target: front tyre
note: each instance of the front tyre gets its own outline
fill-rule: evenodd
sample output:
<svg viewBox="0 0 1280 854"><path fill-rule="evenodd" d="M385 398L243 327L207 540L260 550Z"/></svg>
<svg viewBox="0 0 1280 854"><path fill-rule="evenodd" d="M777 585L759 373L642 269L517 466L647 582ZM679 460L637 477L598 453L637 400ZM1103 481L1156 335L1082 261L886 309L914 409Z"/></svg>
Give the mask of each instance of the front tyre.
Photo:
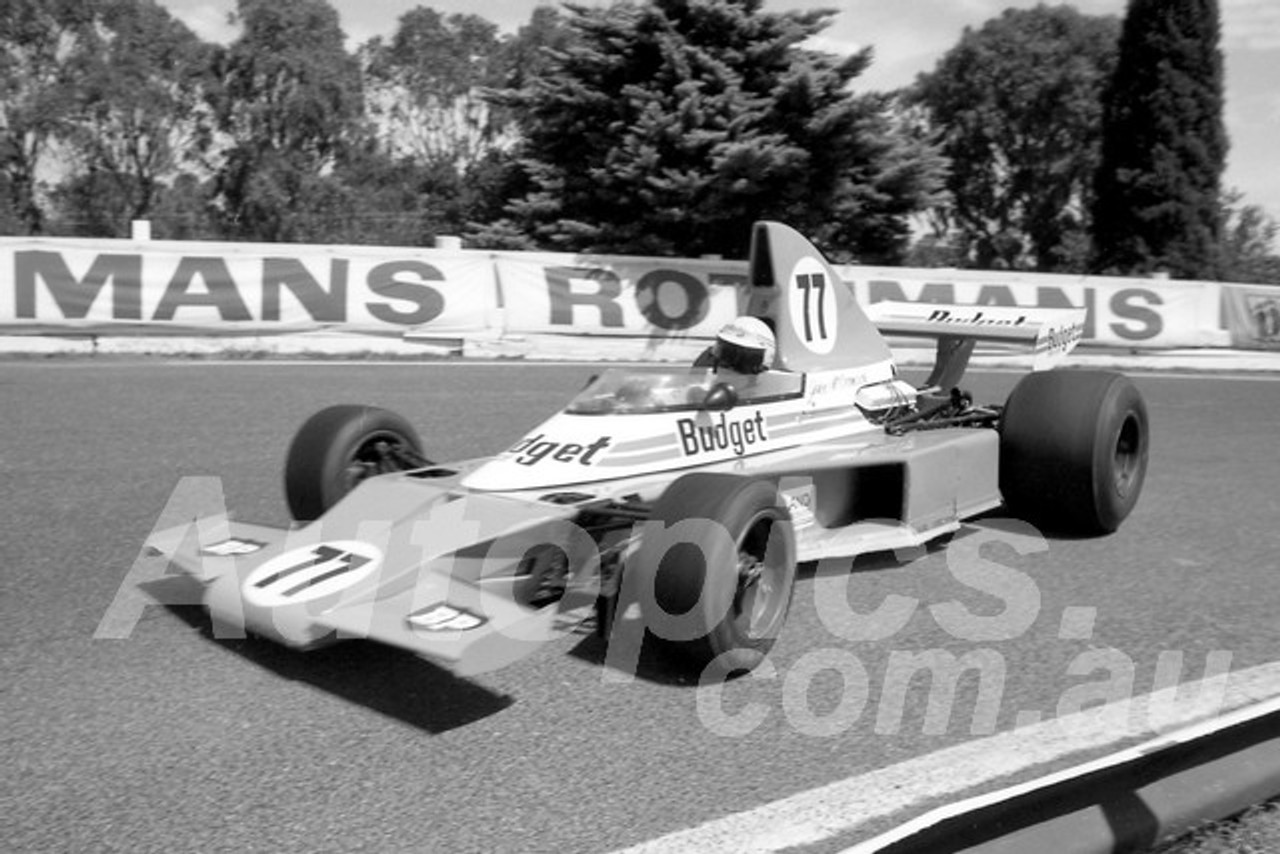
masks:
<svg viewBox="0 0 1280 854"><path fill-rule="evenodd" d="M410 469L429 464L422 454L420 438L412 426L396 413L376 407L361 405L335 405L317 412L304 423L295 436L288 450L284 475L286 499L294 519L305 521L319 517L363 480L374 475Z"/></svg>
<svg viewBox="0 0 1280 854"><path fill-rule="evenodd" d="M1136 505L1145 479L1150 441L1148 414L1144 400L1131 379L1111 371L1055 370L1030 374L1022 379L1011 393L1001 417L1000 488L1010 513L1047 530L1069 534L1096 535L1115 531Z"/></svg>
<svg viewBox="0 0 1280 854"><path fill-rule="evenodd" d="M646 601L646 628L688 664L713 670L716 676L729 676L756 668L770 651L787 618L796 576L796 542L790 515L772 482L725 474L695 473L678 478L656 502L650 519L663 525L659 535L656 528L643 538L634 563L645 584L652 583L653 601Z"/></svg>

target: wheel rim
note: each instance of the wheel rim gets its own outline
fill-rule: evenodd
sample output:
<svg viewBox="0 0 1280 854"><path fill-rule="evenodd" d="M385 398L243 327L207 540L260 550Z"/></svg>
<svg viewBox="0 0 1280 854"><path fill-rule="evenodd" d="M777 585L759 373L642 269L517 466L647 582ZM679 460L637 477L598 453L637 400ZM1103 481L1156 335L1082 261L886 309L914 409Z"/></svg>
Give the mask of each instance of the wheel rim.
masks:
<svg viewBox="0 0 1280 854"><path fill-rule="evenodd" d="M774 536L774 527L779 521L775 514L766 513L756 516L747 527L738 544L738 583L734 603L733 619L748 637L755 639L773 637L786 608L786 596L788 571L786 549L781 536Z"/></svg>
<svg viewBox="0 0 1280 854"><path fill-rule="evenodd" d="M1141 424L1135 414L1129 413L1125 419L1118 433L1113 451L1114 484L1117 494L1126 498L1132 489L1140 473L1142 462L1142 433Z"/></svg>

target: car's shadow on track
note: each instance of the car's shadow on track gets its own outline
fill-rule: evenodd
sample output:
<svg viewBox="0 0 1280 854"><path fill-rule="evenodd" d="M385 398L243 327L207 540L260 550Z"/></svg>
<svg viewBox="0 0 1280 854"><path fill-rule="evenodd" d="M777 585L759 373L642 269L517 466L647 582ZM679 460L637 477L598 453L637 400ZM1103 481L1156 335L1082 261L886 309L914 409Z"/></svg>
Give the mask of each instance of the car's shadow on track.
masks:
<svg viewBox="0 0 1280 854"><path fill-rule="evenodd" d="M437 735L496 714L516 702L513 697L496 693L400 649L365 641L348 641L305 653L260 638L232 639L216 637L207 611L201 606L164 604L172 602L194 602L200 600L199 584L185 576L167 576L138 586L211 642L287 679L302 682ZM954 541L968 537L985 527L1039 534L1032 527L994 511L963 524L960 529L920 546L894 551L869 552L855 557L802 562L797 568L797 581L810 581L819 576L883 571L898 568L919 558L944 551ZM652 637L646 637L636 660L624 662L624 676L666 686L698 686L699 674L682 665L678 654L662 650ZM587 623L574 632L581 637L567 655L596 668L618 668L610 659L608 642ZM1050 534L1048 541L1080 538Z"/></svg>
<svg viewBox="0 0 1280 854"><path fill-rule="evenodd" d="M459 677L408 652L366 641L348 641L308 652L301 652L261 638L216 638L208 612L202 606L164 604L169 611L218 646L284 678L309 685L437 735L491 716L513 704L515 698L493 692L474 682ZM143 591L161 603L199 600L198 583L184 577L171 576L138 585Z"/></svg>
<svg viewBox="0 0 1280 854"><path fill-rule="evenodd" d="M586 635L567 654L580 661L601 669L610 668L617 672L623 680L633 677L653 684L676 686L696 686L699 680L697 674L682 666L674 653L662 653L653 637L646 637L636 660L619 667L617 662L610 660L608 642L593 632Z"/></svg>

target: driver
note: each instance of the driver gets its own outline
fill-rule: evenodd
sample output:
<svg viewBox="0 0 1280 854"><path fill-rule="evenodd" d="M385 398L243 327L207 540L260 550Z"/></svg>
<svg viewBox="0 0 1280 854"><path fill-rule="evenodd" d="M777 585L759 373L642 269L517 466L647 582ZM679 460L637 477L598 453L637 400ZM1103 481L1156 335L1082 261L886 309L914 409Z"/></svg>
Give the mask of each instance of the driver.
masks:
<svg viewBox="0 0 1280 854"><path fill-rule="evenodd" d="M700 355L694 363L694 367L709 367L716 370L722 368L747 375L761 373L771 367L776 349L774 336L770 328L760 319L743 315L720 329L714 344Z"/></svg>

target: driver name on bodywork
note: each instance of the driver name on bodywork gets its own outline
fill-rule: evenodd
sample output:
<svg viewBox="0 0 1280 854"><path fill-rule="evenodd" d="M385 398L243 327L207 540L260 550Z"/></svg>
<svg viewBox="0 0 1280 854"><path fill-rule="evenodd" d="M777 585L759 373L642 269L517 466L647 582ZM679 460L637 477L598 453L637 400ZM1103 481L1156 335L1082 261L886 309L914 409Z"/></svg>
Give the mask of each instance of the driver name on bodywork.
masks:
<svg viewBox="0 0 1280 854"><path fill-rule="evenodd" d="M731 449L739 456L743 455L748 447L768 440L763 413L757 411L753 417L729 420L725 413L720 413L718 417L707 424L699 424L696 418L681 418L676 422L683 451L686 456Z"/></svg>
<svg viewBox="0 0 1280 854"><path fill-rule="evenodd" d="M576 462L585 466L591 466L596 455L611 444L612 436L600 436L588 444L568 442L547 441L542 433L524 439L507 451L516 455L515 462L527 466L533 466L549 456L555 461L565 463Z"/></svg>

